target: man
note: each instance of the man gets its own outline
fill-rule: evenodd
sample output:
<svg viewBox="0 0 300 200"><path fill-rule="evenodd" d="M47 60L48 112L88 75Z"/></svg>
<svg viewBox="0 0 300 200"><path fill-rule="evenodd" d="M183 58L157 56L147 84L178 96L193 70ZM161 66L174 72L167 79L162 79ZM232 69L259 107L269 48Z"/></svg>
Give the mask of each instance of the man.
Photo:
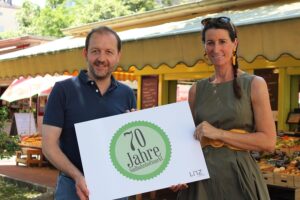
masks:
<svg viewBox="0 0 300 200"><path fill-rule="evenodd" d="M43 122L42 141L42 146L43 152L47 158L55 167L61 171L58 178L55 196L55 200L74 200L78 199L83 200L88 199L89 193L84 177L82 165L74 125L76 123L119 114L129 111L136 108L136 101L133 91L127 86L116 81L112 75L112 73L119 61L121 54L121 41L118 35L114 31L107 27L99 27L91 31L87 36L83 52L87 65L87 72L85 69L76 77L56 83L49 97ZM88 131L85 137L89 137Z"/></svg>

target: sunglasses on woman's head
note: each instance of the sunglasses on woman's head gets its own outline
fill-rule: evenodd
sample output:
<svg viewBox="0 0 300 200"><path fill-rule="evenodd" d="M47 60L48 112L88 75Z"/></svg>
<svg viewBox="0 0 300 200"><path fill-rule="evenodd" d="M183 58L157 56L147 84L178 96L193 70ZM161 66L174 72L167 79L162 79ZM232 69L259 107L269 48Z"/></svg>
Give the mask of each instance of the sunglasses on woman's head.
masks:
<svg viewBox="0 0 300 200"><path fill-rule="evenodd" d="M236 31L233 24L232 25L231 21L229 17L227 17L221 16L223 17L210 18L206 18L201 21L201 23L204 27L205 26L213 22L216 23L229 24L231 27L234 33L236 33Z"/></svg>
<svg viewBox="0 0 300 200"><path fill-rule="evenodd" d="M211 18L206 18L201 21L201 23L204 27L205 26L210 23L213 22L226 23L224 24L230 23L231 19L230 21L230 18L222 16L223 17Z"/></svg>

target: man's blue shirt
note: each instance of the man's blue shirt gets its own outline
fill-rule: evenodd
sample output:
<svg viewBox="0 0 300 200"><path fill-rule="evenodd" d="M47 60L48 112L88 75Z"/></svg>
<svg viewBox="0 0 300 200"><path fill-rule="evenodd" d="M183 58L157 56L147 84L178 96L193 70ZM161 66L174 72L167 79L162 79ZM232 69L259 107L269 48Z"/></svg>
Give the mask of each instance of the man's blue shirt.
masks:
<svg viewBox="0 0 300 200"><path fill-rule="evenodd" d="M81 71L79 76L56 83L50 95L48 100L44 117L43 124L51 125L62 128L62 133L60 139L60 147L64 153L77 168L83 172L75 130L74 124L77 123L124 113L128 110L135 109L136 107L136 102L134 94L131 88L117 81L112 77L111 85L103 96L97 87L95 82L88 79L86 71ZM87 132L85 137L89 137L89 133Z"/></svg>

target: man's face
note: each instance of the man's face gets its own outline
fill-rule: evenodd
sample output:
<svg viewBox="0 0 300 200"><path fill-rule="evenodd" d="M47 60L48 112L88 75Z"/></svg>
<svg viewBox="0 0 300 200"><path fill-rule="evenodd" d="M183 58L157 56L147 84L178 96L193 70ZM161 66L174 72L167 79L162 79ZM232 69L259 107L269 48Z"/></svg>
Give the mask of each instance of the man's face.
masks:
<svg viewBox="0 0 300 200"><path fill-rule="evenodd" d="M105 32L104 33L100 33L95 32L91 36L88 49L84 49L84 55L86 59L88 67L88 72L91 79L98 80L103 80L110 77L115 68L119 61L121 53L119 52L118 51L117 44L117 40L113 34Z"/></svg>

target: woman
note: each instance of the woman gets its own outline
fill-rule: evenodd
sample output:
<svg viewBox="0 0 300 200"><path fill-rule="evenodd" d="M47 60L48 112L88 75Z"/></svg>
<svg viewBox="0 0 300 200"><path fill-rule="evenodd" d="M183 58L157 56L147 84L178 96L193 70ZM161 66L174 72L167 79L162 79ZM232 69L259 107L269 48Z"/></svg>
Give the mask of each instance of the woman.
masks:
<svg viewBox="0 0 300 200"><path fill-rule="evenodd" d="M239 199L253 200L260 199L264 200L269 199L268 191L265 183L255 162L251 157L249 153L250 150L259 151L267 151L271 152L274 150L276 141L276 133L270 105L268 91L266 83L263 78L245 73L239 69L236 55L238 44L236 28L227 17L220 17L216 18L208 18L201 21L204 26L202 33L202 38L205 48L205 53L214 66L215 72L213 76L199 81L193 85L189 92L189 102L195 122L197 126L194 135L201 143L209 172L210 179L189 184L187 188L183 185L174 186L170 189L177 190L181 190L178 195L178 199L183 200L202 200L206 199L213 200L220 200L225 199L232 200Z"/></svg>

